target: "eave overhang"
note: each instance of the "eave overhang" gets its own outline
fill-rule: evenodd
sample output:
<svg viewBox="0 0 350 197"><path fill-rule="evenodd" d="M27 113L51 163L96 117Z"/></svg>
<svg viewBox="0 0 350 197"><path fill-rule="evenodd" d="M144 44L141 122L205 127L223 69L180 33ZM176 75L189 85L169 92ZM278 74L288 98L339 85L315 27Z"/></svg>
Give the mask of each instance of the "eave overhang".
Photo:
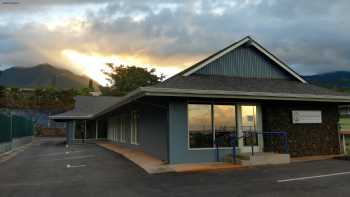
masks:
<svg viewBox="0 0 350 197"><path fill-rule="evenodd" d="M147 96L172 97L181 97L214 98L226 98L239 99L262 100L269 100L292 101L306 101L321 102L344 103L350 103L350 96L321 95L309 94L302 94L282 93L260 92L250 92L236 91L214 90L183 89L171 88L163 88L145 87L141 87L125 96L116 104L110 107L95 114L86 115L82 116L50 116L50 119L57 120L70 120L74 119L76 120L93 119L97 118L133 101L142 97Z"/></svg>
<svg viewBox="0 0 350 197"><path fill-rule="evenodd" d="M184 89L166 88L143 88L143 90L147 96L163 96L186 97L196 97L219 98L233 98L246 99L269 100L273 100L296 101L304 101L327 102L333 102L346 103L350 103L350 96L321 95L309 94L302 94L282 93L260 92L251 92L235 91L213 90Z"/></svg>

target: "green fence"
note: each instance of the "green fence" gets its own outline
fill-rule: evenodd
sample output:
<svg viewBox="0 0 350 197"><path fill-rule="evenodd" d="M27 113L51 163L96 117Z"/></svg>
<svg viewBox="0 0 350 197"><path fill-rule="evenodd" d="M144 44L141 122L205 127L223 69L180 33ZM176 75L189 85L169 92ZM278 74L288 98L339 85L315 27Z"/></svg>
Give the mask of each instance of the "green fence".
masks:
<svg viewBox="0 0 350 197"><path fill-rule="evenodd" d="M11 115L0 114L0 143L4 142L8 142L12 140L14 138L18 138L22 137L31 136L33 135L33 126L34 126L32 121L26 118L14 115L10 116Z"/></svg>

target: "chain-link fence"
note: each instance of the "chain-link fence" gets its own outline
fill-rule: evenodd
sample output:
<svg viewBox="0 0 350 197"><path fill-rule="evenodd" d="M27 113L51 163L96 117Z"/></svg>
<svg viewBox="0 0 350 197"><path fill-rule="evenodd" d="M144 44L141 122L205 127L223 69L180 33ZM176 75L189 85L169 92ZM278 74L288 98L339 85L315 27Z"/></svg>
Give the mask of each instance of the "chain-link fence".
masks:
<svg viewBox="0 0 350 197"><path fill-rule="evenodd" d="M32 120L22 117L14 115L10 115L0 114L0 143L5 142L9 142L13 139L15 138L19 138L33 135L33 127L34 125Z"/></svg>

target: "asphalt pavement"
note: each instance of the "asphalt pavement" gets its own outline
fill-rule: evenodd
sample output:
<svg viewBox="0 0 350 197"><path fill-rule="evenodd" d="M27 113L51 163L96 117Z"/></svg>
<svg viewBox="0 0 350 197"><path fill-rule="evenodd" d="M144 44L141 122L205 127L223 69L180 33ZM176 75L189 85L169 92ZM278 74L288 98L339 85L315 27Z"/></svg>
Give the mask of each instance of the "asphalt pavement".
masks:
<svg viewBox="0 0 350 197"><path fill-rule="evenodd" d="M294 163L288 165L266 166L211 172L183 173L169 173L153 175L149 175L130 161L119 155L92 144L76 145L67 149L62 138L44 138L35 140L33 144L10 159L0 163L0 196L9 197L15 196L32 197L82 197L89 196L93 197L116 196L122 197L137 196L167 197L172 196L210 197L233 196L305 196L309 197L316 196L350 196L350 161L330 160Z"/></svg>

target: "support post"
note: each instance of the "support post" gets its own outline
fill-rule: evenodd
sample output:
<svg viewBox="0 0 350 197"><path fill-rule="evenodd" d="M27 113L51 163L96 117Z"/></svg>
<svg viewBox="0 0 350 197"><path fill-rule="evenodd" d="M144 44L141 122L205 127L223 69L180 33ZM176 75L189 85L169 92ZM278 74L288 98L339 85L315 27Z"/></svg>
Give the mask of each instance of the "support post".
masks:
<svg viewBox="0 0 350 197"><path fill-rule="evenodd" d="M76 135L76 120L73 120L72 125L73 125L72 128L72 143L77 142L74 140L76 140L75 136L76 137L75 133Z"/></svg>
<svg viewBox="0 0 350 197"><path fill-rule="evenodd" d="M88 121L84 120L84 143L85 143L87 131L87 122Z"/></svg>
<svg viewBox="0 0 350 197"><path fill-rule="evenodd" d="M254 154L254 148L253 137L256 137L254 136L253 136L253 132L250 132L250 138L251 148L251 152L253 156Z"/></svg>
<svg viewBox="0 0 350 197"><path fill-rule="evenodd" d="M284 135L285 141L285 152L287 155L289 151L288 140L288 135L285 131Z"/></svg>
<svg viewBox="0 0 350 197"><path fill-rule="evenodd" d="M216 151L216 161L219 162L219 146L216 140L213 142L215 143Z"/></svg>
<svg viewBox="0 0 350 197"><path fill-rule="evenodd" d="M345 134L342 134L343 140L342 139L343 143L343 152L344 154L348 154L346 149L346 145Z"/></svg>
<svg viewBox="0 0 350 197"><path fill-rule="evenodd" d="M97 141L98 137L98 121L97 119L95 123L96 125L96 137L95 137Z"/></svg>
<svg viewBox="0 0 350 197"><path fill-rule="evenodd" d="M233 163L236 163L236 139L234 135L232 135L231 137L232 143L231 141L232 147L232 159Z"/></svg>

